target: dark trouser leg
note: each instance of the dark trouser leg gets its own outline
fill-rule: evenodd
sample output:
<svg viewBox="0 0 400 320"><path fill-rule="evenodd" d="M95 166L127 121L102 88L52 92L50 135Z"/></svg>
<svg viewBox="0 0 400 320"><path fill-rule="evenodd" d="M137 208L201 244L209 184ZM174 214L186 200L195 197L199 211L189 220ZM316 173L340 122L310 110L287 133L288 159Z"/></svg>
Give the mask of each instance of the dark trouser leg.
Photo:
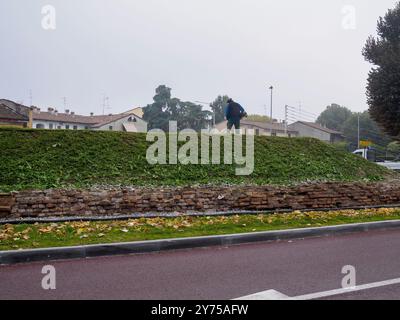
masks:
<svg viewBox="0 0 400 320"><path fill-rule="evenodd" d="M239 130L240 128L240 119L231 119L227 121L229 122L228 123L227 127L229 131L230 130L234 127L235 127L235 130Z"/></svg>

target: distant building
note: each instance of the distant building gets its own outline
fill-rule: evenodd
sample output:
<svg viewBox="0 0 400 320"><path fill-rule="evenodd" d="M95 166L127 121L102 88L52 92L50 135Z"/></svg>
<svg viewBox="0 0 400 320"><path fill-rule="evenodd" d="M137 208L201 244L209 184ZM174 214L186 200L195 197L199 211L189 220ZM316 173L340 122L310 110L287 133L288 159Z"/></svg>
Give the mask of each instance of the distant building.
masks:
<svg viewBox="0 0 400 320"><path fill-rule="evenodd" d="M256 135L266 136L291 137L309 137L330 143L342 142L346 139L341 132L329 129L318 124L314 123L299 121L290 125L286 125L285 123L275 122L274 123L243 120L242 119L241 124L242 133L249 129L254 130ZM227 127L227 120L216 125L215 128L221 131L225 130Z"/></svg>
<svg viewBox="0 0 400 320"><path fill-rule="evenodd" d="M32 128L32 110L28 107L9 100L4 99L0 99L0 127L9 126L27 128Z"/></svg>
<svg viewBox="0 0 400 320"><path fill-rule="evenodd" d="M274 122L275 123L267 122L263 122L243 120L241 122L241 130L254 130L255 135L267 136L290 137L298 137L298 132L289 128L284 123ZM223 121L214 127L220 131L227 129L227 121Z"/></svg>
<svg viewBox="0 0 400 320"><path fill-rule="evenodd" d="M88 116L76 114L67 110L63 113L58 112L55 108L49 108L45 113L36 107L33 107L32 117L33 128L40 129L46 129L53 130L57 129L72 130L89 130L112 131L141 132L147 132L147 123L133 111L138 109L134 109L125 113L113 115L96 115L92 114Z"/></svg>
<svg viewBox="0 0 400 320"><path fill-rule="evenodd" d="M292 130L297 131L300 137L309 137L314 138L330 143L335 143L344 141L345 139L344 135L340 132L333 130L327 128L320 125L320 124L308 122L299 121L288 126Z"/></svg>
<svg viewBox="0 0 400 320"><path fill-rule="evenodd" d="M141 118L143 118L144 112L143 108L139 107L136 107L136 108L129 110L123 113L128 114L134 114Z"/></svg>

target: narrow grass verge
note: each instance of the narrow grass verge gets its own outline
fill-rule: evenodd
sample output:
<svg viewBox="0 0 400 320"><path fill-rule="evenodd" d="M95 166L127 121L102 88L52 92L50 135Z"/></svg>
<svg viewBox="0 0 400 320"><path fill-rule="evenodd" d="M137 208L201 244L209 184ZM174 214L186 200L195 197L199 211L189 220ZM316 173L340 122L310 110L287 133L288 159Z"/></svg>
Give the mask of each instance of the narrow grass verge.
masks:
<svg viewBox="0 0 400 320"><path fill-rule="evenodd" d="M400 219L400 208L382 208L380 209L356 210L347 210L324 212L303 212L297 211L290 213L209 217L150 218L133 219L124 221L92 222L71 222L39 224L4 225L0 226L0 251L11 250L70 246L105 243L125 242L213 235L235 234L253 232L325 226Z"/></svg>

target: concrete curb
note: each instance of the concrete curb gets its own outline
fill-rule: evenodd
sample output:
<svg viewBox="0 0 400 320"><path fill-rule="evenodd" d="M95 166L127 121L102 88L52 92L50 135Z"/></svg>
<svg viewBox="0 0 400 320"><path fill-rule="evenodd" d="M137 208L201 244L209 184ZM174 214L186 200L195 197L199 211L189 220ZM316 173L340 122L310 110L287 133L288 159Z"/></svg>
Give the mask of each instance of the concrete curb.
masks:
<svg viewBox="0 0 400 320"><path fill-rule="evenodd" d="M0 251L0 265L7 265L40 261L49 261L71 259L79 259L103 256L122 255L145 253L194 248L218 246L225 246L249 243L296 239L315 237L331 236L349 233L365 232L373 230L386 230L400 228L400 220L353 224L334 226L276 231L261 232L227 235L186 238L135 242L92 245L70 247L50 248L26 250L6 251Z"/></svg>

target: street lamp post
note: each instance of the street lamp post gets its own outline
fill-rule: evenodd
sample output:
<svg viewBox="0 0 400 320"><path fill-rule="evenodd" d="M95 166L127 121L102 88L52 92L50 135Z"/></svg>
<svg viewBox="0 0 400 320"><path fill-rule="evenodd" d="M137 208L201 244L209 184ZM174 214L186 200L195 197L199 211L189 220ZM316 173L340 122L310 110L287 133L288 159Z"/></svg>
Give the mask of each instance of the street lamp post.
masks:
<svg viewBox="0 0 400 320"><path fill-rule="evenodd" d="M272 86L269 87L270 93L270 120L272 124L273 122L273 91L274 87Z"/></svg>
<svg viewBox="0 0 400 320"><path fill-rule="evenodd" d="M357 132L358 140L358 149L360 149L360 113L358 113L358 134Z"/></svg>

